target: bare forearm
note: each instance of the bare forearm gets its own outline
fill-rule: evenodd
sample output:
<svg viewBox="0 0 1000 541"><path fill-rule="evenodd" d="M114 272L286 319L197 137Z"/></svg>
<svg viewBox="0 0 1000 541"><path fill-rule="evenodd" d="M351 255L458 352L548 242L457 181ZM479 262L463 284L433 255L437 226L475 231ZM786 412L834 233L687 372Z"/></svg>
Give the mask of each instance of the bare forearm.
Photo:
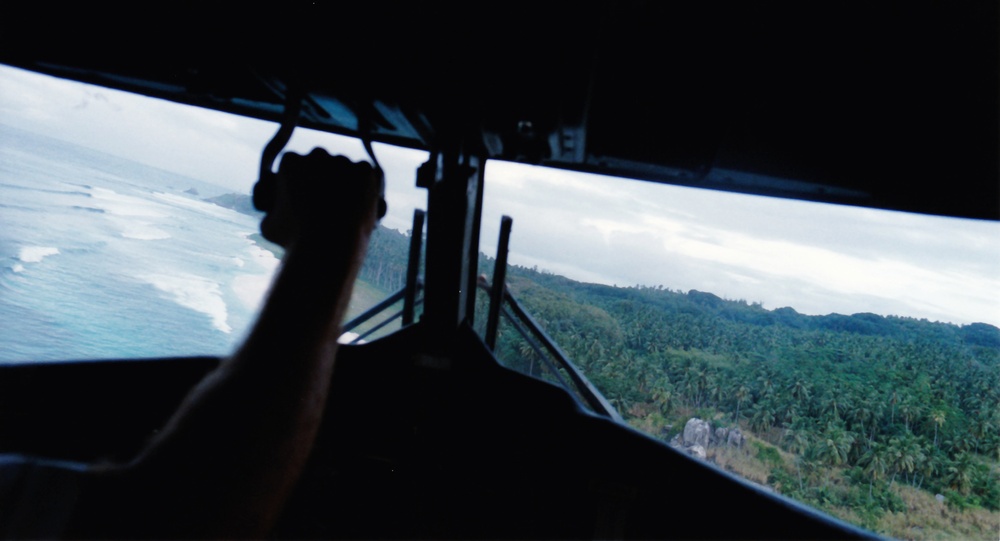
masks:
<svg viewBox="0 0 1000 541"><path fill-rule="evenodd" d="M307 240L289 248L264 309L242 348L193 390L170 422L134 463L122 470L115 494L155 494L154 503L132 511L134 517L145 514L144 524L158 524L157 530L183 536L221 536L258 537L266 534L304 466L320 423L336 353L340 326L368 239L368 231L362 228L335 239L326 238L322 247Z"/></svg>
<svg viewBox="0 0 1000 541"><path fill-rule="evenodd" d="M162 432L128 465L94 470L70 533L78 537L261 537L266 535L300 474L314 442L326 401L343 316L379 210L381 174L378 169L315 149L308 156L286 153L277 174L260 179L273 188L273 197L260 228L265 237L286 247L286 256L256 324L242 346L189 394Z"/></svg>

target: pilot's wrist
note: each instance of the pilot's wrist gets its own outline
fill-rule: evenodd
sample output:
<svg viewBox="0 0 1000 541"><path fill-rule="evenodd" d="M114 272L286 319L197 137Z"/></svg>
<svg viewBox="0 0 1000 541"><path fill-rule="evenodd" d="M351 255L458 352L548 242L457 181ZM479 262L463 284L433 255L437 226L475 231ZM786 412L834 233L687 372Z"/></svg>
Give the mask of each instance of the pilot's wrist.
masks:
<svg viewBox="0 0 1000 541"><path fill-rule="evenodd" d="M370 238L373 228L365 223L356 223L352 226L345 226L329 229L310 227L304 227L286 242L286 253L291 252L302 253L326 261L331 258L346 261L354 258L359 251L363 254Z"/></svg>

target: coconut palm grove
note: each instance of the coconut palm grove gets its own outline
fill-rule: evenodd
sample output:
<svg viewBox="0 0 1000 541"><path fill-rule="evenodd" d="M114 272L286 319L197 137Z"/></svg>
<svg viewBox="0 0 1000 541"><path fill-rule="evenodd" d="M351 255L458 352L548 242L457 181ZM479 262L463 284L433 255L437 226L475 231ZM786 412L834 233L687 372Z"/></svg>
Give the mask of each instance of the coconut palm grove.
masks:
<svg viewBox="0 0 1000 541"><path fill-rule="evenodd" d="M899 538L995 538L1000 524L1000 329L984 323L961 325L874 314L807 316L790 307L767 309L759 303L723 299L709 292L678 292L663 286L620 287L582 283L536 269L511 266L507 273L508 288L632 427L670 442L691 418L707 419L713 427L739 428L747 438L745 446L712 448L705 459L780 493L877 532ZM373 239L361 279L386 292L403 286L409 238L382 227ZM537 349L501 321L496 353L508 367L543 378L553 378ZM476 327L485 327L486 293L482 293ZM490 276L495 261L481 255L480 272Z"/></svg>

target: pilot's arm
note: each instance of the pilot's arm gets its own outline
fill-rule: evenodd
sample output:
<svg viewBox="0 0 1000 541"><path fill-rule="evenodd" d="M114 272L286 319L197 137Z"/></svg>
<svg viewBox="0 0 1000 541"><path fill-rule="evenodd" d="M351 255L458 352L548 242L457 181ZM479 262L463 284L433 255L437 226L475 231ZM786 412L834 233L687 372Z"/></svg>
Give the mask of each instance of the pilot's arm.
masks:
<svg viewBox="0 0 1000 541"><path fill-rule="evenodd" d="M286 254L258 319L244 344L191 392L172 419L136 459L129 465L96 470L82 495L70 535L146 537L264 537L270 530L303 468L312 447L323 413L347 303L377 218L380 174L366 163L354 163L317 149L307 156L286 154L276 177L275 204L262 223L262 231L267 238L286 247Z"/></svg>

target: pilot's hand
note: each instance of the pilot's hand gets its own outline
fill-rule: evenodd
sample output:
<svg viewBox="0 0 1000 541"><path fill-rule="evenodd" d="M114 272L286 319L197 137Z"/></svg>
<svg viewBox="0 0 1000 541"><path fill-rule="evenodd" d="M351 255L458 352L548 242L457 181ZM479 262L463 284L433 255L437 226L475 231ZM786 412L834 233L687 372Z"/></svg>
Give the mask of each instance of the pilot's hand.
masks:
<svg viewBox="0 0 1000 541"><path fill-rule="evenodd" d="M314 240L321 243L338 235L350 235L360 231L371 232L384 207L381 192L381 171L364 162L355 163L343 156L331 156L324 149L317 148L305 156L289 152L284 155L274 179L274 201L260 226L264 237L286 248Z"/></svg>

